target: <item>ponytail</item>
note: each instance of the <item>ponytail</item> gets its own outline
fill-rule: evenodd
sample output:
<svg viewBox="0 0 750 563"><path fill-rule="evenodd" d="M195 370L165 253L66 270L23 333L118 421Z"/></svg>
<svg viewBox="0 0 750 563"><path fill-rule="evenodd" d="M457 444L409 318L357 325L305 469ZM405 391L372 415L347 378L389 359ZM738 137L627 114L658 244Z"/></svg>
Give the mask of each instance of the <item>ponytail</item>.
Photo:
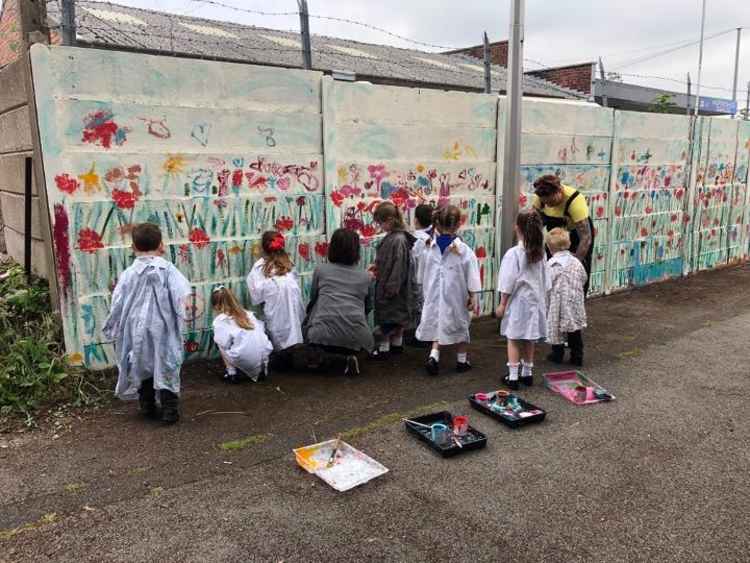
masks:
<svg viewBox="0 0 750 563"><path fill-rule="evenodd" d="M533 263L537 262L544 257L544 243L543 224L541 216L534 208L521 210L516 218L516 225L522 235L526 255L528 262Z"/></svg>

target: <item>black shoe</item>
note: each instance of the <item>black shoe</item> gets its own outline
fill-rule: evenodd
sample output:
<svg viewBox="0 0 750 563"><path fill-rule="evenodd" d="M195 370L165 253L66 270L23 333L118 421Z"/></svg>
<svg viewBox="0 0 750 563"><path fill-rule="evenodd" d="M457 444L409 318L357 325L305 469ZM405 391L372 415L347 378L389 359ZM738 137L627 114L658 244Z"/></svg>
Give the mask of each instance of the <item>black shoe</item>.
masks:
<svg viewBox="0 0 750 563"><path fill-rule="evenodd" d="M390 352L388 352L380 351L379 349L375 349L374 351L370 353L370 359L374 361L385 361L389 358Z"/></svg>
<svg viewBox="0 0 750 563"><path fill-rule="evenodd" d="M179 397L175 394L167 390L162 389L160 392L160 396L162 408L162 421L166 424L173 424L179 421L180 416L179 413Z"/></svg>
<svg viewBox="0 0 750 563"><path fill-rule="evenodd" d="M155 392L153 385L153 377L142 381L140 389L138 390L139 400L139 405L141 413L148 418L157 418L157 410Z"/></svg>
<svg viewBox="0 0 750 563"><path fill-rule="evenodd" d="M503 379L502 381L504 385L513 390L518 390L519 386L519 384L518 380L511 380L509 379L509 375L506 375Z"/></svg>
<svg viewBox="0 0 750 563"><path fill-rule="evenodd" d="M426 370L429 375L434 376L439 374L439 362L432 357L429 357L425 365Z"/></svg>
<svg viewBox="0 0 750 563"><path fill-rule="evenodd" d="M404 350L404 346L402 345L396 346L398 345L391 345L390 349L390 353L394 355L398 355L403 354Z"/></svg>
<svg viewBox="0 0 750 563"><path fill-rule="evenodd" d="M533 386L533 376L520 376L519 379L520 383L525 386L529 386L527 387Z"/></svg>
<svg viewBox="0 0 750 563"><path fill-rule="evenodd" d="M558 364L562 364L564 360L565 348L563 345L553 345L551 353L547 356L547 360L552 363Z"/></svg>
<svg viewBox="0 0 750 563"><path fill-rule="evenodd" d="M583 365L583 357L581 356L571 356L570 361L570 363L574 366L578 367L582 367Z"/></svg>
<svg viewBox="0 0 750 563"><path fill-rule="evenodd" d="M223 376L223 382L231 384L237 384L241 382L242 376L239 372L230 373L226 370Z"/></svg>
<svg viewBox="0 0 750 563"><path fill-rule="evenodd" d="M360 374L359 362L357 356L351 355L346 357L346 365L344 373L345 376L356 376Z"/></svg>
<svg viewBox="0 0 750 563"><path fill-rule="evenodd" d="M473 366L467 361L468 362L457 362L456 367L456 372L460 373L464 373L469 371L471 370Z"/></svg>

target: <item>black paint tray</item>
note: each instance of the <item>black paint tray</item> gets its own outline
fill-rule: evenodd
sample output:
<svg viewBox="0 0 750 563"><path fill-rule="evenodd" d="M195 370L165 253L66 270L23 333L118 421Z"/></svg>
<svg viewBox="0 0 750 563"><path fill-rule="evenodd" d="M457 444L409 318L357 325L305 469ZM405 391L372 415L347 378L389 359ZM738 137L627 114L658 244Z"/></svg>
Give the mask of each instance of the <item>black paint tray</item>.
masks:
<svg viewBox="0 0 750 563"><path fill-rule="evenodd" d="M469 451L480 449L486 447L488 437L471 426L469 426L466 434L457 438L461 443L463 447L460 447L453 442L447 445L442 445L433 441L431 437L431 430L411 423L406 420L404 421L406 430L414 435L419 439L427 444L435 451L444 457L451 457ZM453 416L450 412L444 411L408 419L420 424L429 425L436 423L441 423L451 428Z"/></svg>
<svg viewBox="0 0 750 563"><path fill-rule="evenodd" d="M545 419L546 411L526 401L517 395L511 393L509 397L515 397L520 405L524 409L519 413L529 413L535 411L539 411L532 414L512 414L505 412L495 410L491 408L492 401L484 401L477 399L475 395L469 396L468 400L473 408L495 419L512 428L517 428L528 424L541 422Z"/></svg>

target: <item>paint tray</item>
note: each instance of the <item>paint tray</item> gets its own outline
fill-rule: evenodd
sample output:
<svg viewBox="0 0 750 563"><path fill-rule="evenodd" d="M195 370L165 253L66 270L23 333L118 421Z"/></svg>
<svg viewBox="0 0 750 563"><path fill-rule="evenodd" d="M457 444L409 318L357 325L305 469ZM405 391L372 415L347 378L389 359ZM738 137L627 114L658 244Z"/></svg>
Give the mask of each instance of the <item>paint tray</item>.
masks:
<svg viewBox="0 0 750 563"><path fill-rule="evenodd" d="M428 445L435 451L444 457L451 457L464 452L485 448L488 437L471 426L469 426L465 435L456 437L461 443L462 447L460 447L453 442L447 445L441 445L432 440L430 429L412 424L408 421L404 421L406 430ZM435 423L441 423L451 428L453 415L446 411L445 411L408 419L417 423L429 426Z"/></svg>
<svg viewBox="0 0 750 563"><path fill-rule="evenodd" d="M469 396L468 400L473 408L495 419L512 428L517 428L528 424L542 422L546 416L546 411L526 401L517 395L510 393L508 398L513 398L521 408L514 410L510 408L500 408L495 391L487 393L479 393ZM487 395L487 400L483 399L477 398L477 395Z"/></svg>
<svg viewBox="0 0 750 563"><path fill-rule="evenodd" d="M308 472L316 475L336 490L341 492L349 490L365 483L388 472L387 468L362 452L343 441L340 441L338 451L335 457L333 465L329 467L328 463L335 447L336 443L335 439L293 450L298 464Z"/></svg>
<svg viewBox="0 0 750 563"><path fill-rule="evenodd" d="M591 380L581 372L570 370L572 371L556 372L544 374L543 378L546 387L552 391L561 395L570 401L577 405L584 405L610 401L615 399L615 396L599 385ZM577 387L587 387L586 398L583 398L576 390Z"/></svg>

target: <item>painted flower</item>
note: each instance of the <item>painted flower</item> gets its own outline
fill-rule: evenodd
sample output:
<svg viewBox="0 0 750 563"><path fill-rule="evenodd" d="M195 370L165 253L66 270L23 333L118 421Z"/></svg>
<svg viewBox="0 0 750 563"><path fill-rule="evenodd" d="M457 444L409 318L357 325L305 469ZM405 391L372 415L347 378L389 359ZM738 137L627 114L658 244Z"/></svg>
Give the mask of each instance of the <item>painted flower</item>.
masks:
<svg viewBox="0 0 750 563"><path fill-rule="evenodd" d="M55 182L59 190L69 194L73 194L79 187L79 182L68 174L66 173L55 176Z"/></svg>
<svg viewBox="0 0 750 563"><path fill-rule="evenodd" d="M675 196L677 199L681 199L683 196L683 189L681 188L677 188L679 189L675 190Z"/></svg>
<svg viewBox="0 0 750 563"><path fill-rule="evenodd" d="M281 190L286 190L290 188L291 183L290 179L286 176L281 176L283 177L278 178L276 182L276 186Z"/></svg>
<svg viewBox="0 0 750 563"><path fill-rule="evenodd" d="M190 248L188 244L183 244L179 246L179 248L178 252L182 261L186 263L189 262L190 256Z"/></svg>
<svg viewBox="0 0 750 563"><path fill-rule="evenodd" d="M406 206L406 204L409 198L409 192L403 188L399 188L399 189L391 193L390 198L394 205L401 208Z"/></svg>
<svg viewBox="0 0 750 563"><path fill-rule="evenodd" d="M214 199L213 203L217 208L221 209L227 207L228 204L226 200L222 198L216 198L218 199Z"/></svg>
<svg viewBox="0 0 750 563"><path fill-rule="evenodd" d="M138 199L135 193L130 192L116 189L112 190L112 198L116 206L121 209L133 209Z"/></svg>
<svg viewBox="0 0 750 563"><path fill-rule="evenodd" d="M296 200L296 202L297 206L301 208L307 205L307 200L305 196L299 196Z"/></svg>
<svg viewBox="0 0 750 563"><path fill-rule="evenodd" d="M243 180L243 172L241 169L237 169L232 172L232 177L231 181L233 187L241 187Z"/></svg>
<svg viewBox="0 0 750 563"><path fill-rule="evenodd" d="M228 249L229 254L232 255L236 255L241 253L242 251L241 247L238 245L234 245Z"/></svg>
<svg viewBox="0 0 750 563"><path fill-rule="evenodd" d="M315 251L317 255L324 258L327 257L328 247L328 243L326 242L317 242L315 245Z"/></svg>
<svg viewBox="0 0 750 563"><path fill-rule="evenodd" d="M307 243L300 243L298 246L298 252L300 256L301 257L306 261L310 261L310 245Z"/></svg>
<svg viewBox="0 0 750 563"><path fill-rule="evenodd" d="M275 228L279 231L288 231L294 227L294 222L292 218L283 216L278 218L275 224Z"/></svg>
<svg viewBox="0 0 750 563"><path fill-rule="evenodd" d="M277 198L273 196L267 196L269 197L265 197L264 200L267 203L273 203L277 202Z"/></svg>
<svg viewBox="0 0 750 563"><path fill-rule="evenodd" d="M373 178L376 182L380 182L384 178L388 176L385 165L381 164L376 165L368 165L368 172L371 178Z"/></svg>
<svg viewBox="0 0 750 563"><path fill-rule="evenodd" d="M642 237L647 237L649 233L648 234L648 230L644 227L642 227L640 231L641 238Z"/></svg>
<svg viewBox="0 0 750 563"><path fill-rule="evenodd" d="M426 169L424 165L422 164L418 164L416 167L416 171L421 174L425 172Z"/></svg>
<svg viewBox="0 0 750 563"><path fill-rule="evenodd" d="M372 225L363 225L360 230L363 237L367 238L375 236L377 233L377 229Z"/></svg>
<svg viewBox="0 0 750 563"><path fill-rule="evenodd" d="M337 191L333 191L331 194L331 199L333 203L336 207L340 207L345 199L343 195Z"/></svg>
<svg viewBox="0 0 750 563"><path fill-rule="evenodd" d="M121 167L116 167L109 170L105 173L105 180L108 182L116 182L124 178L124 172Z"/></svg>
<svg viewBox="0 0 750 563"><path fill-rule="evenodd" d="M190 231L189 239L197 248L201 248L206 246L210 241L210 239L204 230L199 228L197 228Z"/></svg>
<svg viewBox="0 0 750 563"><path fill-rule="evenodd" d="M192 353L196 352L199 348L199 344L197 341L193 340L187 340L184 344L184 348L186 353Z"/></svg>
<svg viewBox="0 0 750 563"><path fill-rule="evenodd" d="M605 210L603 206L598 206L596 210L597 219L598 218L600 218L604 216L605 212Z"/></svg>
<svg viewBox="0 0 750 563"><path fill-rule="evenodd" d="M89 228L80 229L78 236L78 246L81 251L90 253L94 253L98 250L104 248L100 234L94 230Z"/></svg>
<svg viewBox="0 0 750 563"><path fill-rule="evenodd" d="M113 141L117 146L121 146L126 140L127 129L120 127L114 122L112 112L108 110L104 110L91 113L84 118L84 126L82 136L82 142L99 145L106 149L110 148Z"/></svg>
<svg viewBox="0 0 750 563"><path fill-rule="evenodd" d="M487 257L487 253L485 247L482 246L477 248L475 254L478 259L482 259Z"/></svg>

